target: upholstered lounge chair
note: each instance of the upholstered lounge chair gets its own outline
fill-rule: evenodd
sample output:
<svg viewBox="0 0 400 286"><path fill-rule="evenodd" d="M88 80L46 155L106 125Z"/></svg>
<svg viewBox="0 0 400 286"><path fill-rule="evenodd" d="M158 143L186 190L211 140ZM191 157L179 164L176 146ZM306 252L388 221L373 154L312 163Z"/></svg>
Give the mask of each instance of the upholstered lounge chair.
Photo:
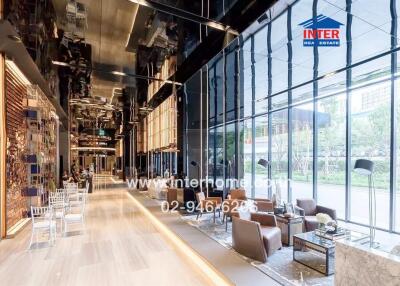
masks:
<svg viewBox="0 0 400 286"><path fill-rule="evenodd" d="M237 217L233 217L232 234L232 241L233 247L236 251L245 256L262 262L266 262L268 256L271 256L274 252L282 247L281 238L281 231L277 226L275 216L273 215L261 213L253 213L251 216L251 220L244 220Z"/></svg>
<svg viewBox="0 0 400 286"><path fill-rule="evenodd" d="M255 198L251 199L256 203L257 207L257 210L261 212L273 212L274 210L275 202L272 201L268 199ZM244 201L248 199L246 195L246 191L243 189L232 189L229 194L228 198L234 200L240 200Z"/></svg>
<svg viewBox="0 0 400 286"><path fill-rule="evenodd" d="M304 227L306 232L312 231L316 229L318 227L318 223L316 219L316 214L321 213L327 214L334 220L338 219L337 218L336 214L336 210L318 205L317 204L315 200L311 199L297 199L296 202L297 206L296 207L296 213L304 217Z"/></svg>

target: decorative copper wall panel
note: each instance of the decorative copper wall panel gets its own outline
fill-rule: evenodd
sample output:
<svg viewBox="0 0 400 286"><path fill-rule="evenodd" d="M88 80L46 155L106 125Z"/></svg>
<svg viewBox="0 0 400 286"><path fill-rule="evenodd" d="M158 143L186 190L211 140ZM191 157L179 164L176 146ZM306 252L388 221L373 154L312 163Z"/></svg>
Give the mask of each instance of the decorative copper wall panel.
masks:
<svg viewBox="0 0 400 286"><path fill-rule="evenodd" d="M27 185L26 165L24 161L26 149L26 127L24 109L25 101L27 90L26 86L20 79L18 75L11 68L7 67L5 75L6 121L7 145L7 164L6 168L7 172L6 195L6 221L7 231L21 219L27 216L27 198L22 195Z"/></svg>

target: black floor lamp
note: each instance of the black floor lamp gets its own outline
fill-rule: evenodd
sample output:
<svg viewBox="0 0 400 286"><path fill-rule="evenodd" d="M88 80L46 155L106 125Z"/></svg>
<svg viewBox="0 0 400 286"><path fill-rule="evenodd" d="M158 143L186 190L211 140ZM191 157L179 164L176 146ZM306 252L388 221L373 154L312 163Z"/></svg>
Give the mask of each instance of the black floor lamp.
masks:
<svg viewBox="0 0 400 286"><path fill-rule="evenodd" d="M354 171L363 176L368 176L369 200L369 217L370 239L370 247L374 248L379 247L379 244L375 242L376 216L376 194L373 182L372 173L373 175L374 164L372 161L364 159L359 159L355 161Z"/></svg>
<svg viewBox="0 0 400 286"><path fill-rule="evenodd" d="M267 171L268 173L268 168L270 164L269 161L262 158L260 159L259 160L257 164L265 168ZM267 176L268 178L268 175Z"/></svg>
<svg viewBox="0 0 400 286"><path fill-rule="evenodd" d="M191 161L191 163L190 163L193 167L197 167L197 179L199 184L200 184L200 169L199 164L195 161ZM199 185L200 187L201 190L201 186Z"/></svg>

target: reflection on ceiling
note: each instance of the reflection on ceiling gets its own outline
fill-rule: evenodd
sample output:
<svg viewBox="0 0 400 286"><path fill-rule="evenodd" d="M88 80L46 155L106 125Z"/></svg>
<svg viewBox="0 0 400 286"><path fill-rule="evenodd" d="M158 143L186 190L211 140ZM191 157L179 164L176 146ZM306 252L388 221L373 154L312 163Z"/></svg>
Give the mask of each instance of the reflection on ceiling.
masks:
<svg viewBox="0 0 400 286"><path fill-rule="evenodd" d="M134 20L139 6L125 0L81 0L77 2L82 8L78 11L76 19L86 17L86 20L80 20L85 26L79 26L73 31L71 31L71 17L67 17L67 4L73 2L65 0L53 0L53 4L57 14L57 20L59 28L76 33L80 37L84 38L86 43L91 44L91 60L93 67L107 67L107 70L118 70L131 73L135 73L135 54L131 52L126 52L126 47L131 31ZM120 77L109 77L93 72L91 80L91 92L96 96L100 96L108 98L112 97L112 92L114 88L122 88L125 86L135 86L134 80L125 80Z"/></svg>

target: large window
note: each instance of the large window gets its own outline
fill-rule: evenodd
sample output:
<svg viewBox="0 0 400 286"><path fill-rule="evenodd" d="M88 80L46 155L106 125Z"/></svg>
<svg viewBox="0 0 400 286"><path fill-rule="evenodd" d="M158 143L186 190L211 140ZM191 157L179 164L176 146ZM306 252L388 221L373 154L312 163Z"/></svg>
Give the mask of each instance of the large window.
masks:
<svg viewBox="0 0 400 286"><path fill-rule="evenodd" d="M224 164L225 155L224 134L224 126L216 128L215 139L215 167L214 172L216 180L220 180L218 181L224 180L225 171ZM222 185L218 185L219 189Z"/></svg>
<svg viewBox="0 0 400 286"><path fill-rule="evenodd" d="M267 107L268 107L266 98L268 94L268 50L267 46L268 32L268 27L266 26L254 35L254 56L255 84L254 88L255 96L255 113L261 113L267 111Z"/></svg>
<svg viewBox="0 0 400 286"><path fill-rule="evenodd" d="M272 55L271 53L272 61L271 65L272 69L272 86L271 90L273 94L283 90L286 90L288 86L288 48L287 29L281 29L287 25L287 14L285 13L277 18L272 22L271 35L271 45Z"/></svg>
<svg viewBox="0 0 400 286"><path fill-rule="evenodd" d="M243 179L244 179L243 183L243 187L245 188L247 197L251 197L252 193L252 161L253 163L252 156L252 120L246 120L241 123L241 139L243 151Z"/></svg>
<svg viewBox="0 0 400 286"><path fill-rule="evenodd" d="M375 164L373 178L373 182L376 189L377 213L377 226L388 229L389 225L389 200L390 192L389 193L390 174L390 80L382 83L371 86L364 87L353 91L351 95L351 157L353 166L356 159L365 158L374 161ZM351 178L351 220L356 222L368 224L368 178L359 175L353 172Z"/></svg>
<svg viewBox="0 0 400 286"><path fill-rule="evenodd" d="M227 180L236 178L236 168L237 164L236 151L236 124L234 123L230 123L232 124L226 125L225 140L225 150L226 154L225 159L222 163L223 163L225 170L226 178L229 179ZM237 187L235 186L229 186L232 187Z"/></svg>
<svg viewBox="0 0 400 286"><path fill-rule="evenodd" d="M313 196L313 128L313 104L309 103L292 109L292 165L292 178L291 183L292 201L295 202L297 198L309 198Z"/></svg>
<svg viewBox="0 0 400 286"><path fill-rule="evenodd" d="M287 110L283 110L276 112L272 113L272 121L271 156L272 186L273 192L284 201L288 201L288 181L287 183L288 177L288 115Z"/></svg>
<svg viewBox="0 0 400 286"><path fill-rule="evenodd" d="M216 124L222 124L224 119L224 65L224 58L220 57L217 61L215 65L215 76L214 80L216 96Z"/></svg>
<svg viewBox="0 0 400 286"><path fill-rule="evenodd" d="M214 178L244 178L247 195L266 198L279 193L282 200L295 202L297 198L315 198L320 205L336 209L339 219L368 225L368 178L357 175L353 170L355 161L360 158L372 160L375 164L373 180L377 196L377 226L382 229L400 232L400 108L398 74L390 72L399 68L390 54L396 46L396 36L390 33L400 30L393 16L400 15L400 6L397 0L397 13L391 13L391 0L373 1L320 0L298 0L281 14L271 9L272 21L255 24L238 38L241 45L237 55L231 45L208 64L209 126L208 170ZM329 17L340 24L340 46L312 48L303 45L304 27L299 24L312 18L314 14ZM260 158L270 160L269 170L256 164ZM397 153L390 149L395 146ZM396 106L392 115L394 102Z"/></svg>
<svg viewBox="0 0 400 286"><path fill-rule="evenodd" d="M395 187L395 197L394 195L395 203L395 213L394 217L395 229L398 232L400 232L400 146L399 142L400 138L400 102L397 98L397 100L395 108L395 118L397 125L396 135L397 147L396 170L397 184ZM398 80L396 81L395 90L395 94L398 98L399 93L398 93L400 86L400 81Z"/></svg>
<svg viewBox="0 0 400 286"><path fill-rule="evenodd" d="M256 163L260 160L258 159L263 159L268 160L268 116L261 116L255 118L255 153L255 197L260 198L268 198L268 170Z"/></svg>
<svg viewBox="0 0 400 286"><path fill-rule="evenodd" d="M251 39L247 39L244 43L242 48L240 52L241 58L239 70L241 71L241 99L242 97L241 104L241 110L243 110L240 115L240 117L247 117L252 115L252 74L251 51Z"/></svg>
<svg viewBox="0 0 400 286"><path fill-rule="evenodd" d="M317 145L318 147L317 158L318 162L317 181L318 203L324 206L336 208L338 218L345 219L345 213L346 189L345 187L346 159L346 93L323 99L318 102L318 141Z"/></svg>
<svg viewBox="0 0 400 286"><path fill-rule="evenodd" d="M226 121L231 121L236 119L236 99L237 99L236 95L237 91L236 80L236 51L234 50L227 53L225 59L226 59L226 63L225 86L226 94L225 107L225 111Z"/></svg>

